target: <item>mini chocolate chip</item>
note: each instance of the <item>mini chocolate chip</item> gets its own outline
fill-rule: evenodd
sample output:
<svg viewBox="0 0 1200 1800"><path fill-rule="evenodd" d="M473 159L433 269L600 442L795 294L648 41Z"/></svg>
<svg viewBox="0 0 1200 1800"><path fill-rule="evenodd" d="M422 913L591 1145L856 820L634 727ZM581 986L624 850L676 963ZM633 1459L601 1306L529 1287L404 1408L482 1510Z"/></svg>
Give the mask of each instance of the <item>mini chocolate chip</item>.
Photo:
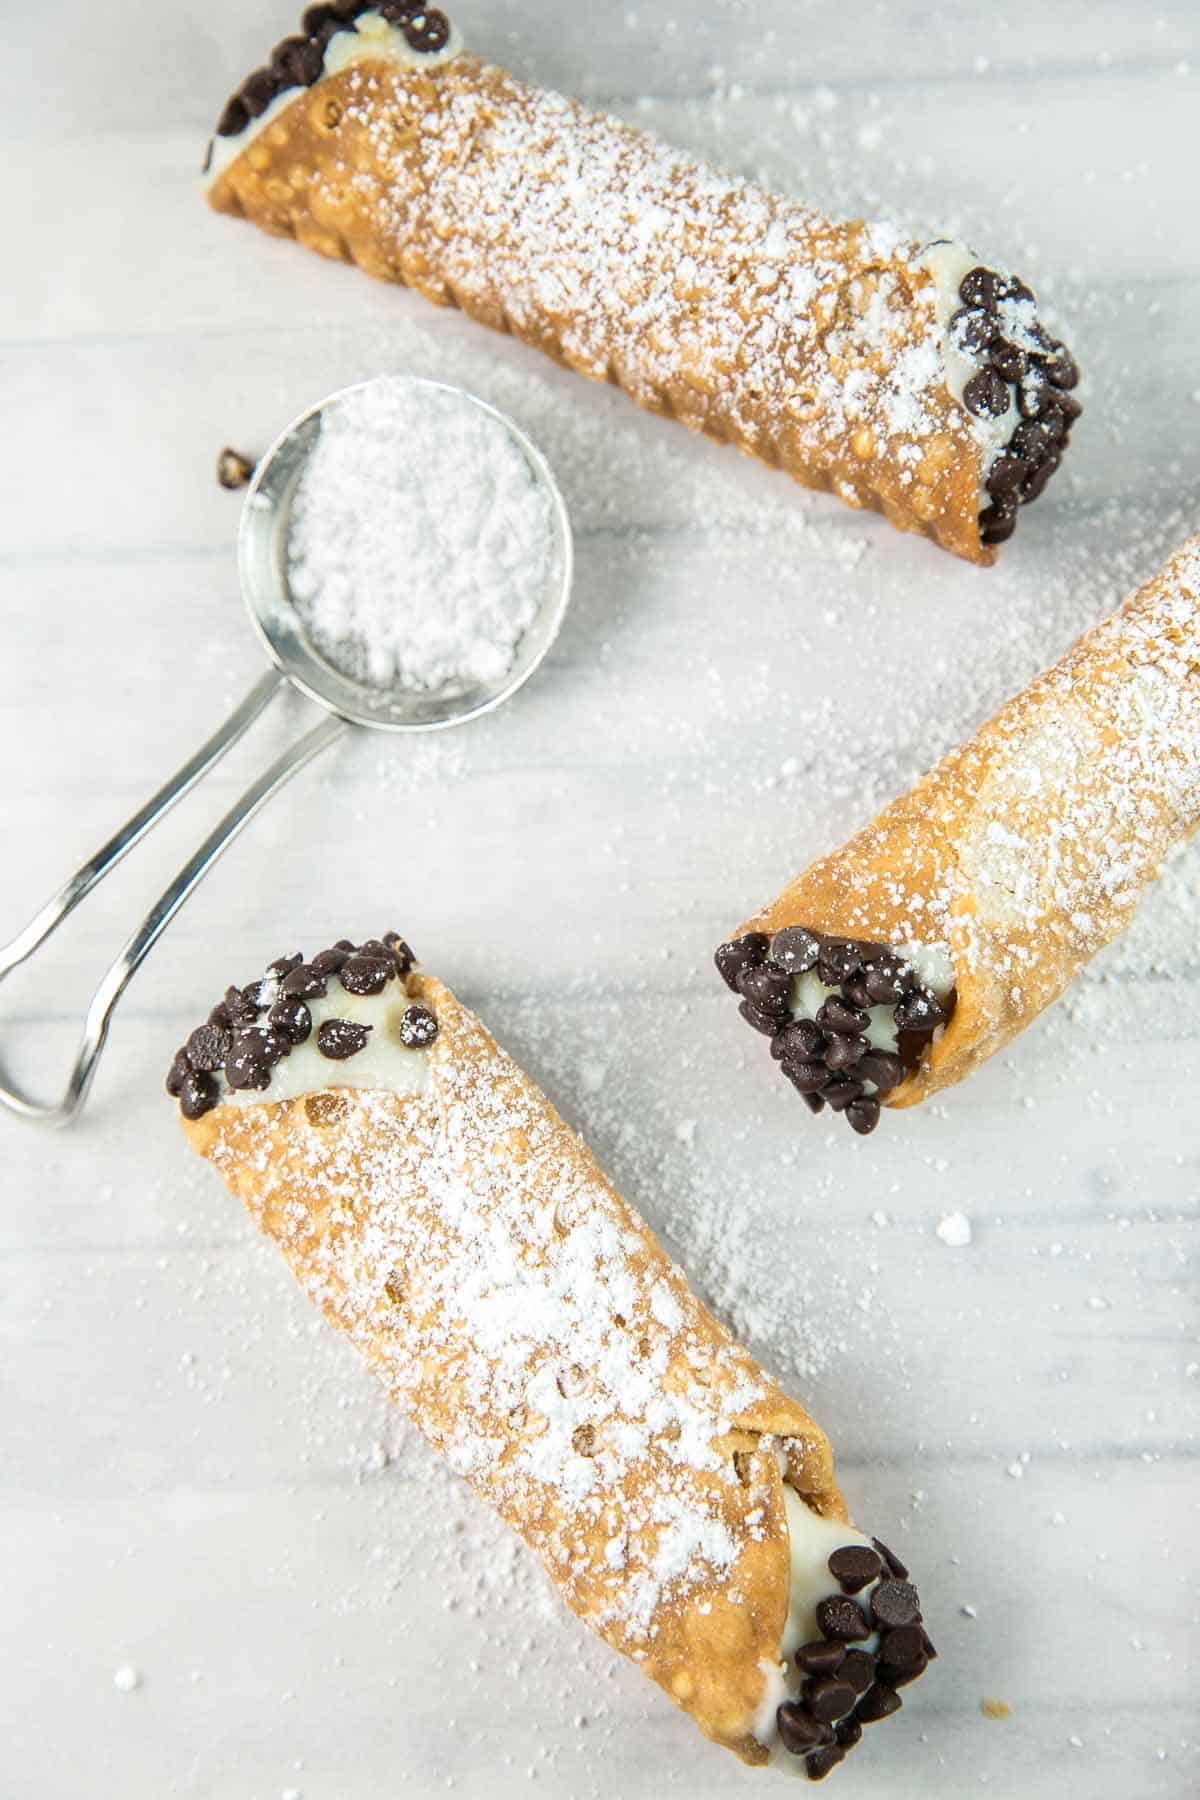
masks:
<svg viewBox="0 0 1200 1800"><path fill-rule="evenodd" d="M714 960L719 971L729 987L737 992L739 978L743 972L765 960L769 945L769 939L763 933L750 933L740 938L721 945L716 952Z"/></svg>
<svg viewBox="0 0 1200 1800"><path fill-rule="evenodd" d="M863 1095L846 1107L846 1118L852 1129L859 1135L870 1135L878 1125L881 1114L880 1102L874 1097Z"/></svg>
<svg viewBox="0 0 1200 1800"><path fill-rule="evenodd" d="M409 45L418 52L433 53L445 47L450 38L450 25L445 15L436 9L431 8L417 14L404 28L404 34Z"/></svg>
<svg viewBox="0 0 1200 1800"><path fill-rule="evenodd" d="M181 1113L190 1121L198 1120L217 1105L219 1100L218 1086L210 1073L192 1071L184 1082L179 1096Z"/></svg>
<svg viewBox="0 0 1200 1800"><path fill-rule="evenodd" d="M1017 492L1031 471L1031 464L1024 458L1009 451L1001 455L992 466L985 483L987 492L995 498L1003 498Z"/></svg>
<svg viewBox="0 0 1200 1800"><path fill-rule="evenodd" d="M793 1021L783 1027L774 1037L771 1046L771 1055L777 1060L808 1061L821 1061L826 1047L826 1038L811 1020L802 1019Z"/></svg>
<svg viewBox="0 0 1200 1800"><path fill-rule="evenodd" d="M904 1067L900 1057L890 1052L871 1049L858 1065L857 1074L859 1078L871 1081L880 1092L886 1092L897 1086L904 1078Z"/></svg>
<svg viewBox="0 0 1200 1800"><path fill-rule="evenodd" d="M1056 343L1049 356L1043 359L1041 366L1049 381L1057 388L1066 390L1073 389L1079 382L1079 370L1074 358L1064 344Z"/></svg>
<svg viewBox="0 0 1200 1800"><path fill-rule="evenodd" d="M308 1000L324 997L327 992L327 982L325 974L317 970L314 964L303 964L286 974L281 984L281 994L290 999Z"/></svg>
<svg viewBox="0 0 1200 1800"><path fill-rule="evenodd" d="M860 1649L851 1649L847 1653L839 1673L840 1677L852 1687L857 1695L865 1693L872 1684L875 1677L875 1657L870 1653Z"/></svg>
<svg viewBox="0 0 1200 1800"><path fill-rule="evenodd" d="M883 1634L878 1653L882 1660L906 1668L913 1667L926 1660L923 1641L924 1635L920 1625L914 1624L895 1628Z"/></svg>
<svg viewBox="0 0 1200 1800"><path fill-rule="evenodd" d="M782 1016L789 1012L792 992L792 977L772 962L765 962L745 970L739 978L739 992L761 1012Z"/></svg>
<svg viewBox="0 0 1200 1800"><path fill-rule="evenodd" d="M336 12L331 4L317 4L307 8L301 16L301 29L308 36L315 36L328 24L336 20Z"/></svg>
<svg viewBox="0 0 1200 1800"><path fill-rule="evenodd" d="M818 963L818 972L821 980L831 987L839 987L843 981L851 980L864 973L866 961L859 947L850 941L826 938L821 945Z"/></svg>
<svg viewBox="0 0 1200 1800"><path fill-rule="evenodd" d="M918 1593L909 1581L892 1577L879 1582L870 1595L871 1612L876 1625L889 1629L919 1623L921 1617Z"/></svg>
<svg viewBox="0 0 1200 1800"><path fill-rule="evenodd" d="M1083 410L1082 404L1071 394L1063 390L1055 390L1052 394L1048 393L1044 398L1045 407L1061 414L1065 419L1068 430L1082 416Z"/></svg>
<svg viewBox="0 0 1200 1800"><path fill-rule="evenodd" d="M819 959L821 945L817 936L801 926L790 926L778 932L770 942L770 955L772 960L791 975L804 973L816 967Z"/></svg>
<svg viewBox="0 0 1200 1800"><path fill-rule="evenodd" d="M267 1014L267 1025L294 1046L305 1042L312 1033L312 1017L309 1009L302 999L285 996L275 1003Z"/></svg>
<svg viewBox="0 0 1200 1800"><path fill-rule="evenodd" d="M880 1004L892 1003L901 996L905 983L905 966L899 959L894 957L885 957L872 964L867 970L864 979L864 985L871 1002Z"/></svg>
<svg viewBox="0 0 1200 1800"><path fill-rule="evenodd" d="M382 992L387 983L394 975L394 963L382 963L360 954L350 955L338 973L338 980L345 991L357 996L372 996Z"/></svg>
<svg viewBox="0 0 1200 1800"><path fill-rule="evenodd" d="M1036 421L1026 420L1017 426L1012 435L1009 446L1009 450L1036 467L1051 453L1053 446L1051 437L1043 425Z"/></svg>
<svg viewBox="0 0 1200 1800"><path fill-rule="evenodd" d="M342 1018L332 1018L324 1021L318 1029L317 1046L321 1054L330 1059L339 1061L346 1060L360 1052L365 1047L372 1028Z"/></svg>
<svg viewBox="0 0 1200 1800"><path fill-rule="evenodd" d="M835 1728L835 1734L838 1744L847 1750L856 1746L862 1737L862 1728L856 1719L851 1718L840 1721Z"/></svg>
<svg viewBox="0 0 1200 1800"><path fill-rule="evenodd" d="M825 1087L830 1079L829 1072L822 1063L815 1061L800 1061L788 1059L782 1063L782 1069L785 1076L801 1094L808 1095L817 1093Z"/></svg>
<svg viewBox="0 0 1200 1800"><path fill-rule="evenodd" d="M800 1095L801 1099L811 1113L818 1115L824 1110L825 1102L823 1096L816 1093Z"/></svg>
<svg viewBox="0 0 1200 1800"><path fill-rule="evenodd" d="M861 1723L877 1722L892 1715L901 1709L902 1702L898 1694L891 1688L876 1683L856 1705L854 1717Z"/></svg>
<svg viewBox="0 0 1200 1800"><path fill-rule="evenodd" d="M416 960L414 953L406 941L395 932L386 932L382 941L393 956L399 977L406 977L412 969Z"/></svg>
<svg viewBox="0 0 1200 1800"><path fill-rule="evenodd" d="M826 1677L836 1674L843 1662L847 1653L841 1644L825 1639L818 1639L800 1646L794 1653L794 1659L799 1669L807 1676Z"/></svg>
<svg viewBox="0 0 1200 1800"><path fill-rule="evenodd" d="M996 546L1010 540L1016 528L1017 508L1008 496L982 511L978 519L981 543L988 546Z"/></svg>
<svg viewBox="0 0 1200 1800"><path fill-rule="evenodd" d="M794 1754L802 1754L816 1747L833 1742L833 1734L828 1728L812 1718L805 1708L793 1701L786 1701L777 1708L776 1720L781 1740L788 1751Z"/></svg>
<svg viewBox="0 0 1200 1800"><path fill-rule="evenodd" d="M848 1545L835 1550L829 1557L827 1566L845 1594L854 1595L879 1577L883 1564L878 1552L866 1545Z"/></svg>
<svg viewBox="0 0 1200 1800"><path fill-rule="evenodd" d="M379 939L368 939L358 947L358 954L383 963L391 969L394 962L394 957L391 947Z"/></svg>
<svg viewBox="0 0 1200 1800"><path fill-rule="evenodd" d="M403 24L422 11L420 0L383 0L377 9L388 22L394 24Z"/></svg>
<svg viewBox="0 0 1200 1800"><path fill-rule="evenodd" d="M743 1000L739 1007L739 1013L753 1028L768 1036L774 1036L784 1022L784 1015L764 1012L747 1000Z"/></svg>
<svg viewBox="0 0 1200 1800"><path fill-rule="evenodd" d="M216 128L216 136L231 137L239 135L250 122L250 114L240 95L235 93L227 102Z"/></svg>
<svg viewBox="0 0 1200 1800"><path fill-rule="evenodd" d="M260 1091L268 1087L271 1079L271 1063L250 1048L239 1049L236 1044L225 1065L225 1077L230 1087L239 1091L245 1090Z"/></svg>
<svg viewBox="0 0 1200 1800"><path fill-rule="evenodd" d="M252 460L231 447L225 447L219 452L216 465L216 476L220 486L229 491L237 491L245 487L253 476L255 465Z"/></svg>
<svg viewBox="0 0 1200 1800"><path fill-rule="evenodd" d="M931 1032L945 1022L946 1014L940 1002L926 990L918 989L901 1000L896 1007L894 1014L897 1029L902 1032Z"/></svg>
<svg viewBox="0 0 1200 1800"><path fill-rule="evenodd" d="M963 391L963 401L969 411L976 416L1002 417L1009 408L1009 389L1002 377L992 369L981 370L967 381Z"/></svg>
<svg viewBox="0 0 1200 1800"><path fill-rule="evenodd" d="M842 1075L837 1075L832 1077L827 1085L822 1091L822 1097L835 1112L840 1113L847 1111L850 1106L862 1097L864 1090L860 1080Z"/></svg>
<svg viewBox="0 0 1200 1800"><path fill-rule="evenodd" d="M817 1604L816 1613L818 1627L826 1637L842 1642L856 1642L866 1640L871 1634L871 1628L861 1606L854 1600L845 1596L828 1596Z"/></svg>
<svg viewBox="0 0 1200 1800"><path fill-rule="evenodd" d="M1017 346L1002 337L992 344L989 353L990 366L1006 382L1016 384L1022 381L1028 372L1029 364L1027 355Z"/></svg>
<svg viewBox="0 0 1200 1800"><path fill-rule="evenodd" d="M235 1026L252 1023L265 1009L251 994L250 990L231 987L225 991L224 1002L231 1024Z"/></svg>
<svg viewBox="0 0 1200 1800"><path fill-rule="evenodd" d="M176 1054L169 1069L165 1084L167 1094L173 1098L178 1098L182 1091L184 1083L194 1072L185 1049L181 1048Z"/></svg>
<svg viewBox="0 0 1200 1800"><path fill-rule="evenodd" d="M357 950L358 946L352 941L346 938L335 941L333 948L352 954Z"/></svg>
<svg viewBox="0 0 1200 1800"><path fill-rule="evenodd" d="M348 959L349 952L339 948L332 948L323 951L313 958L309 966L315 974L325 977L338 971Z"/></svg>
<svg viewBox="0 0 1200 1800"><path fill-rule="evenodd" d="M198 1072L212 1072L221 1069L232 1047L234 1034L228 1029L209 1023L194 1030L187 1041L186 1054L191 1067Z"/></svg>
<svg viewBox="0 0 1200 1800"><path fill-rule="evenodd" d="M805 1699L812 1716L820 1722L831 1724L849 1711L855 1702L855 1691L849 1684L836 1678L826 1678L813 1681L806 1685Z"/></svg>
<svg viewBox="0 0 1200 1800"><path fill-rule="evenodd" d="M960 284L959 295L967 307L981 307L991 312L996 306L1002 284L995 272L979 264L967 273Z"/></svg>
<svg viewBox="0 0 1200 1800"><path fill-rule="evenodd" d="M219 1002L209 1012L207 1023L227 1029L232 1023L228 1009L223 1002Z"/></svg>
<svg viewBox="0 0 1200 1800"><path fill-rule="evenodd" d="M1041 496L1053 475L1061 464L1061 454L1054 450L1031 475L1022 489L1022 500L1027 504L1031 504Z"/></svg>
<svg viewBox="0 0 1200 1800"><path fill-rule="evenodd" d="M879 1680L889 1687L898 1689L921 1677L928 1665L928 1659L922 1655L919 1662L907 1667L895 1664L880 1662L877 1667L877 1675Z"/></svg>
<svg viewBox="0 0 1200 1800"><path fill-rule="evenodd" d="M818 1027L825 1032L853 1036L865 1031L870 1021L866 1011L849 1005L839 998L831 997L818 1010L815 1021Z"/></svg>
<svg viewBox="0 0 1200 1800"><path fill-rule="evenodd" d="M1000 331L996 320L985 310L979 307L963 307L953 314L949 322L949 329L954 347L971 360L981 359Z"/></svg>
<svg viewBox="0 0 1200 1800"><path fill-rule="evenodd" d="M302 966L304 959L302 953L297 953L278 958L268 966L268 972L281 980L294 970Z"/></svg>
<svg viewBox="0 0 1200 1800"><path fill-rule="evenodd" d="M923 1644L926 1656L931 1661L937 1659L938 1653L927 1632L923 1632Z"/></svg>
<svg viewBox="0 0 1200 1800"><path fill-rule="evenodd" d="M313 85L324 72L324 60L322 48L306 36L294 36L283 40L272 53L271 64L285 87L307 87Z"/></svg>
<svg viewBox="0 0 1200 1800"><path fill-rule="evenodd" d="M907 1580L909 1571L892 1550L876 1537L872 1537L872 1543L883 1558L892 1576L900 1580Z"/></svg>
<svg viewBox="0 0 1200 1800"><path fill-rule="evenodd" d="M806 1757L805 1768L809 1779L813 1781L822 1780L839 1764L844 1760L846 1751L835 1743L812 1752Z"/></svg>
<svg viewBox="0 0 1200 1800"><path fill-rule="evenodd" d="M425 1048L436 1039L439 1027L436 1016L426 1007L415 1005L405 1011L399 1025L399 1035L402 1043L409 1048Z"/></svg>
<svg viewBox="0 0 1200 1800"><path fill-rule="evenodd" d="M250 118L258 118L276 97L279 85L276 76L269 68L259 68L246 78L239 91L244 105Z"/></svg>
<svg viewBox="0 0 1200 1800"><path fill-rule="evenodd" d="M851 1068L861 1060L868 1048L867 1040L863 1037L856 1037L839 1035L831 1038L825 1057L827 1067L832 1071L836 1071Z"/></svg>
<svg viewBox="0 0 1200 1800"><path fill-rule="evenodd" d="M841 983L840 996L848 1005L858 1007L865 1010L872 1004L864 975Z"/></svg>

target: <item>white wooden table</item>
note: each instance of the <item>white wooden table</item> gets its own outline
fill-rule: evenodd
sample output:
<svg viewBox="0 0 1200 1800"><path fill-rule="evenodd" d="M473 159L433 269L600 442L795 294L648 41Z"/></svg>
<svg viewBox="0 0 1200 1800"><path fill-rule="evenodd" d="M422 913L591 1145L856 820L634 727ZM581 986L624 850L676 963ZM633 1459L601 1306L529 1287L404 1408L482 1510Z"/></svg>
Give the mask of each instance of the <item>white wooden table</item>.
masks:
<svg viewBox="0 0 1200 1800"><path fill-rule="evenodd" d="M220 444L260 448L293 413L339 383L389 368L462 381L517 414L558 466L577 524L580 576L554 661L507 712L437 742L348 741L285 795L228 857L132 988L84 1122L57 1137L0 1118L0 1506L2 1799L394 1800L395 1795L723 1796L763 1787L706 1746L640 1678L562 1616L539 1571L381 1403L347 1347L329 1337L215 1181L183 1153L160 1079L179 1037L221 986L284 950L394 926L494 1024L678 1248L700 1286L829 1426L854 1512L912 1561L943 1658L890 1726L833 1778L842 1800L1190 1796L1197 1792L1195 1302L1200 856L1185 857L1067 1002L945 1105L891 1120L867 1143L808 1122L742 1029L708 965L712 944L811 855L835 843L1200 524L1199 14L1189 0L1125 3L785 6L773 25L736 0L566 10L547 0L459 0L458 17L477 47L829 206L955 229L1020 270L1060 307L1090 384L1071 464L992 573L978 573L660 423L456 318L207 215L193 181L205 134L227 91L293 22L283 0L69 1L5 18L0 215L6 220L0 454L0 754L8 772L0 919L6 936L250 684L259 667L235 588L236 503L211 478ZM52 1085L67 1064L89 983L205 826L299 721L300 707L260 729L3 999L3 1054ZM952 1210L971 1216L972 1244L948 1249L934 1228ZM866 723L855 748L838 737L851 695ZM882 654L847 663L845 629Z"/></svg>

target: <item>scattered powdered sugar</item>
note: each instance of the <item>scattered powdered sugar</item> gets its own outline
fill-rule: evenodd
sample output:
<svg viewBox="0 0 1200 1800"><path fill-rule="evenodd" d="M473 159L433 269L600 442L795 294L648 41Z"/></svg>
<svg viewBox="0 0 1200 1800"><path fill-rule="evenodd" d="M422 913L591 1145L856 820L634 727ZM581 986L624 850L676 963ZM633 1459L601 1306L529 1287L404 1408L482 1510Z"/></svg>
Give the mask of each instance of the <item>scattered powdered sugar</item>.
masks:
<svg viewBox="0 0 1200 1800"><path fill-rule="evenodd" d="M969 1218L961 1212L955 1212L942 1218L936 1228L936 1235L943 1244L952 1248L968 1247L972 1243L973 1231Z"/></svg>
<svg viewBox="0 0 1200 1800"><path fill-rule="evenodd" d="M341 672L369 685L430 691L490 687L507 675L522 637L537 614L556 555L551 501L533 474L523 447L502 422L467 397L421 382L385 377L352 391L322 416L320 432L294 496L288 544L289 582L298 613L316 648Z"/></svg>

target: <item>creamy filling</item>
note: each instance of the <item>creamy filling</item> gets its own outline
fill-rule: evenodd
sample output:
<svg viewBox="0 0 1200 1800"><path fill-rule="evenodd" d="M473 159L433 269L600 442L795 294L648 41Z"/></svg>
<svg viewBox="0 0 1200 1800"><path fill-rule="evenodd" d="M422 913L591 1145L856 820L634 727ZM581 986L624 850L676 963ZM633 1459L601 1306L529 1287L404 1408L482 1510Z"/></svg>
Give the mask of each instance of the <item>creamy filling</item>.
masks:
<svg viewBox="0 0 1200 1800"><path fill-rule="evenodd" d="M944 946L910 943L888 947L917 977L918 981L944 1006L955 989L955 972L949 952ZM827 985L814 968L793 978L791 1009L793 1019L813 1020L824 1003L839 992L838 988ZM894 1016L894 1003L871 1006L868 1010L868 1026L863 1034L872 1049L895 1054L899 1049L899 1035ZM879 1091L876 1083L862 1076L866 1094L873 1096Z"/></svg>
<svg viewBox="0 0 1200 1800"><path fill-rule="evenodd" d="M771 1760L799 1774L805 1774L805 1760L785 1750L780 1740L776 1718L779 1705L800 1695L801 1679L793 1659L796 1649L821 1637L816 1614L818 1603L841 1590L827 1567L830 1554L847 1545L871 1546L871 1540L843 1522L827 1519L814 1512L785 1481L782 1492L789 1536L789 1603L778 1663L765 1665L766 1688L754 1720L754 1734L771 1752ZM855 1597L869 1613L869 1597L878 1582L872 1582ZM879 1642L877 1633L859 1647L874 1653Z"/></svg>
<svg viewBox="0 0 1200 1800"><path fill-rule="evenodd" d="M412 49L402 30L390 24L379 12L365 12L330 40L324 51L323 76L337 74L359 60L383 59L405 68L431 68L446 63L461 53L464 39L452 22L448 41L440 50L423 52ZM239 133L230 137L215 136L211 143L209 164L203 178L205 187L209 189L244 149L274 122L304 88L294 87L281 91L260 116L254 119Z"/></svg>
<svg viewBox="0 0 1200 1800"><path fill-rule="evenodd" d="M935 311L942 338L942 350L947 388L961 407L981 450L980 505L984 506L985 482L995 460L1008 443L1020 419L1014 392L1010 391L1007 410L998 416L972 414L964 404L964 391L969 380L979 372L979 364L966 356L955 344L949 321L965 306L960 294L960 285L967 274L979 265L980 259L965 246L955 241L942 240L929 245L921 261L933 276L935 285Z"/></svg>
<svg viewBox="0 0 1200 1800"><path fill-rule="evenodd" d="M400 1021L411 1004L403 981L395 978L377 995L353 995L342 989L335 973L328 978L327 996L306 1001L313 1023L311 1035L272 1068L269 1087L259 1090L232 1090L223 1073L216 1074L222 1102L235 1105L267 1104L296 1099L332 1087L384 1090L400 1094L424 1093L429 1083L430 1050L405 1046L399 1035ZM317 1048L319 1027L329 1019L347 1020L371 1028L365 1047L345 1060L330 1059ZM278 996L278 981L269 975L262 986L262 998L270 1006Z"/></svg>

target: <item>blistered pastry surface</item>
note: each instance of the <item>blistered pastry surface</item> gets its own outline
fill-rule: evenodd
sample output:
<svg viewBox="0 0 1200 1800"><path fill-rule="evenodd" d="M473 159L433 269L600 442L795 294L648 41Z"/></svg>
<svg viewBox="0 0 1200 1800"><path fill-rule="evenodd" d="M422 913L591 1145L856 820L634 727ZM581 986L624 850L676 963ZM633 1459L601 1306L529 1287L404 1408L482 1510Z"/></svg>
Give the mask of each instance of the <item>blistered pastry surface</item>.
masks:
<svg viewBox="0 0 1200 1800"><path fill-rule="evenodd" d="M807 208L725 175L627 125L519 81L465 53L429 72L363 61L301 93L212 184L211 204L389 280L399 281L525 339L587 375L618 382L640 403L723 439L856 506L870 507L976 561L991 561L978 527L983 458L972 418L947 387L935 281L920 246L887 225L833 224Z"/></svg>
<svg viewBox="0 0 1200 1800"><path fill-rule="evenodd" d="M970 1073L1058 996L1089 959L1129 923L1142 893L1168 854L1200 825L1200 542L1198 537L1183 547L1157 575L870 825L839 851L813 865L741 930L771 935L792 924L839 936L948 945L957 978L957 1008L917 1072L887 1097L887 1105L913 1104Z"/></svg>
<svg viewBox="0 0 1200 1800"><path fill-rule="evenodd" d="M426 1091L405 1095L334 1088L291 1101L217 1107L184 1129L281 1247L304 1287L361 1349L392 1394L450 1461L542 1556L570 1606L616 1647L634 1657L713 1738L755 1762L767 1754L751 1729L784 1633L789 1556L777 1445L794 1486L822 1514L844 1517L825 1436L715 1321L543 1096L440 983L412 973L407 992L438 1019Z"/></svg>

